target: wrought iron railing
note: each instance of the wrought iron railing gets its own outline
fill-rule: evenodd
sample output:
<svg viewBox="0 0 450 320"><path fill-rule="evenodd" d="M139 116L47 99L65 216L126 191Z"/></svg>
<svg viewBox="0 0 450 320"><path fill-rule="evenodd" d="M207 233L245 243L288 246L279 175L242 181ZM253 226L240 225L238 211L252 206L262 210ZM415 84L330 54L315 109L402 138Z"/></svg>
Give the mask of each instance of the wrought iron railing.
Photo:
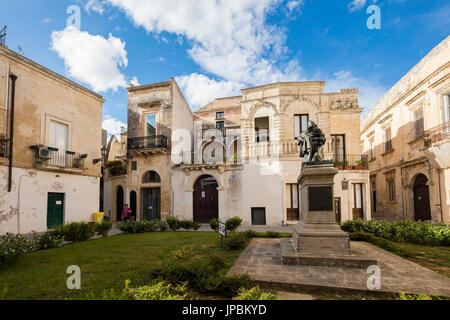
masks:
<svg viewBox="0 0 450 320"><path fill-rule="evenodd" d="M354 155L330 153L325 153L324 155L325 159L330 161L334 164L337 169L342 170L368 170L368 155Z"/></svg>
<svg viewBox="0 0 450 320"><path fill-rule="evenodd" d="M203 138L207 139L213 136L217 135L217 131L220 131L222 137L233 136L240 136L240 127L238 126L233 126L235 127L217 128L212 127L210 128L203 128L202 131Z"/></svg>
<svg viewBox="0 0 450 320"><path fill-rule="evenodd" d="M129 138L128 140L128 144L127 146L129 151L138 150L142 150L160 148L164 148L168 149L168 138L165 136L160 135L158 136L149 136L143 137Z"/></svg>
<svg viewBox="0 0 450 320"><path fill-rule="evenodd" d="M7 28L5 25L0 31L0 45L1 45L5 46L6 44L6 32Z"/></svg>
<svg viewBox="0 0 450 320"><path fill-rule="evenodd" d="M6 135L2 134L0 134L0 158L7 158L9 153L9 139L7 139Z"/></svg>
<svg viewBox="0 0 450 320"><path fill-rule="evenodd" d="M82 154L69 151L65 150L60 150L57 148L38 146L30 147L35 150L35 162L37 165L41 165L60 168L65 169L74 169L83 170L85 166L84 165L85 159L87 158L87 154Z"/></svg>
<svg viewBox="0 0 450 320"><path fill-rule="evenodd" d="M426 130L424 135L425 137L425 147L429 148L434 144L445 140L450 139L450 121L440 125L429 130Z"/></svg>

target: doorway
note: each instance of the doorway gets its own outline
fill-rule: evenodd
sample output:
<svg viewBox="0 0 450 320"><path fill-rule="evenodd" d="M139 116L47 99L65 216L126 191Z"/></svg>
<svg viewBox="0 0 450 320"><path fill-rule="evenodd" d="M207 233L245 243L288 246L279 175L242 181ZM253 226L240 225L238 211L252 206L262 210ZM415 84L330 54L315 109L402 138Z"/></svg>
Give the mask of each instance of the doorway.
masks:
<svg viewBox="0 0 450 320"><path fill-rule="evenodd" d="M416 221L426 221L431 220L430 200L429 191L428 180L425 175L421 174L416 177L414 181L414 215Z"/></svg>
<svg viewBox="0 0 450 320"><path fill-rule="evenodd" d="M47 228L52 229L56 227L64 224L64 203L65 193L48 193L47 216Z"/></svg>
<svg viewBox="0 0 450 320"><path fill-rule="evenodd" d="M217 180L213 177L209 175L204 175L199 177L194 186L193 199L193 217L194 221L201 223L208 223L214 218L219 219L218 210L218 185Z"/></svg>
<svg viewBox="0 0 450 320"><path fill-rule="evenodd" d="M133 215L136 222L138 220L137 209L137 195L135 191L131 191L130 194L130 208L132 211L132 217Z"/></svg>
<svg viewBox="0 0 450 320"><path fill-rule="evenodd" d="M117 221L121 221L122 219L122 212L124 205L124 191L122 187L120 186L119 186L116 193L116 219Z"/></svg>
<svg viewBox="0 0 450 320"><path fill-rule="evenodd" d="M353 218L354 220L361 219L365 218L364 217L363 198L363 184L357 183L353 185L354 189L354 199Z"/></svg>
<svg viewBox="0 0 450 320"><path fill-rule="evenodd" d="M146 188L142 190L142 218L147 221L160 220L161 218L161 188Z"/></svg>

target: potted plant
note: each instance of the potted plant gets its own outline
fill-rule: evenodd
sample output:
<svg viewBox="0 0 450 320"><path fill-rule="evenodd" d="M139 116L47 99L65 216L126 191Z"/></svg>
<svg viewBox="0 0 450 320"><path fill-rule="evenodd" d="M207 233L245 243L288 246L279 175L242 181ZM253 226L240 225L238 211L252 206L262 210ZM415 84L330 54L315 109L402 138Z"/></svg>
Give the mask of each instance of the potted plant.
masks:
<svg viewBox="0 0 450 320"><path fill-rule="evenodd" d="M348 161L346 160L344 160L344 170L352 170L353 168L353 167L348 165Z"/></svg>
<svg viewBox="0 0 450 320"><path fill-rule="evenodd" d="M357 165L353 168L356 170L365 170L366 168L366 161L363 159L359 161L357 161Z"/></svg>

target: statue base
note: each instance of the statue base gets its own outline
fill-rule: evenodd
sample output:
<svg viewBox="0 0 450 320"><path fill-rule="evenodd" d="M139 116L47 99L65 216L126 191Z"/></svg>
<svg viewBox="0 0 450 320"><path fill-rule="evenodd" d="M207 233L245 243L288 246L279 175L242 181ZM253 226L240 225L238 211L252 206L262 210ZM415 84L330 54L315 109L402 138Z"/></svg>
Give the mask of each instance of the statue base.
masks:
<svg viewBox="0 0 450 320"><path fill-rule="evenodd" d="M284 264L319 265L327 266L340 264L350 267L361 267L376 264L375 261L352 255L349 236L346 232L342 231L336 220L334 209L334 178L338 171L332 164L326 163L319 163L317 164L307 164L303 166L298 181L300 189L301 207L301 216L300 221L294 228L294 232L292 240L287 239L282 241L282 259Z"/></svg>

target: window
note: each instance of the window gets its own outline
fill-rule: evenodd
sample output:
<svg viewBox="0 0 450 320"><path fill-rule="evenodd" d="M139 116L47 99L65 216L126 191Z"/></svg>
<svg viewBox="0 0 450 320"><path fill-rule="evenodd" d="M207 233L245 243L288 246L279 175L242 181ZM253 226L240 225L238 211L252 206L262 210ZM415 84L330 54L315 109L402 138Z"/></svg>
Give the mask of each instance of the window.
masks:
<svg viewBox="0 0 450 320"><path fill-rule="evenodd" d="M372 205L373 213L376 213L376 203L377 199L376 192L377 194L376 189L376 183L372 183Z"/></svg>
<svg viewBox="0 0 450 320"><path fill-rule="evenodd" d="M137 161L132 161L131 164L131 169L132 171L136 171L137 169Z"/></svg>
<svg viewBox="0 0 450 320"><path fill-rule="evenodd" d="M252 225L266 225L266 208L253 208L251 209L252 221Z"/></svg>
<svg viewBox="0 0 450 320"><path fill-rule="evenodd" d="M331 143L333 155L333 160L342 163L345 161L346 152L345 151L345 135L331 135L332 139Z"/></svg>
<svg viewBox="0 0 450 320"><path fill-rule="evenodd" d="M445 123L450 122L450 94L447 94L443 96L443 107L442 112L443 110L443 123Z"/></svg>
<svg viewBox="0 0 450 320"><path fill-rule="evenodd" d="M375 159L375 143L373 138L371 141L370 139L370 159L373 160Z"/></svg>
<svg viewBox="0 0 450 320"><path fill-rule="evenodd" d="M145 184L150 183L161 183L161 179L159 175L159 174L154 171L148 171L143 177L143 181L141 182Z"/></svg>
<svg viewBox="0 0 450 320"><path fill-rule="evenodd" d="M290 221L298 221L299 219L299 191L298 184L288 184L286 185L287 189L286 188L287 196L287 202L286 206L287 210L287 220Z"/></svg>
<svg viewBox="0 0 450 320"><path fill-rule="evenodd" d="M224 119L224 112L217 112L216 115L216 119Z"/></svg>
<svg viewBox="0 0 450 320"><path fill-rule="evenodd" d="M152 136L157 136L157 115L155 114L147 114L145 118L146 120L145 132L145 136L149 137Z"/></svg>
<svg viewBox="0 0 450 320"><path fill-rule="evenodd" d="M223 129L224 127L224 121L218 121L220 122L216 122L216 128L219 129Z"/></svg>
<svg viewBox="0 0 450 320"><path fill-rule="evenodd" d="M255 127L255 139L257 143L261 142L265 142L269 141L270 134L269 129L269 117L262 117L260 118L255 118L255 123L254 121Z"/></svg>
<svg viewBox="0 0 450 320"><path fill-rule="evenodd" d="M309 119L309 115L307 114L303 114L301 115L295 115L294 118L294 132L295 138L299 137L301 133L307 129Z"/></svg>
<svg viewBox="0 0 450 320"><path fill-rule="evenodd" d="M354 195L354 199L353 218L356 219L362 219L364 218L363 205L363 184L357 183L353 185Z"/></svg>
<svg viewBox="0 0 450 320"><path fill-rule="evenodd" d="M65 152L67 150L68 138L68 126L64 124L54 121L50 121L49 143L49 147L56 148L60 150Z"/></svg>
<svg viewBox="0 0 450 320"><path fill-rule="evenodd" d="M389 201L394 201L396 200L395 187L395 180L391 179L393 180L389 179L391 180L387 180L388 197Z"/></svg>
<svg viewBox="0 0 450 320"><path fill-rule="evenodd" d="M420 108L414 111L414 139L418 139L424 136L424 126L423 109L421 106Z"/></svg>
<svg viewBox="0 0 450 320"><path fill-rule="evenodd" d="M385 148L385 152L391 151L392 149L392 144L391 131L391 127L388 127L384 129L384 136Z"/></svg>

